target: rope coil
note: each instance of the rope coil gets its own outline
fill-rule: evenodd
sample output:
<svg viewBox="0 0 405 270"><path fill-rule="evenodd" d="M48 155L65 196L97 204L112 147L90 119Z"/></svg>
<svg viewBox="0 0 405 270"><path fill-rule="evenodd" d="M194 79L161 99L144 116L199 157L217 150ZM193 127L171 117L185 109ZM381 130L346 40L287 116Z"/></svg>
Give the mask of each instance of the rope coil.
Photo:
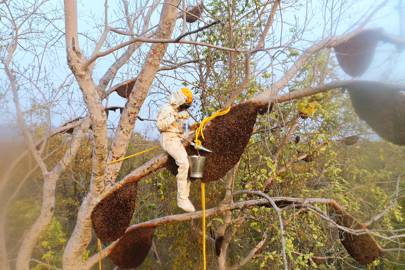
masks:
<svg viewBox="0 0 405 270"><path fill-rule="evenodd" d="M228 107L228 108L214 112L212 115L207 117L202 120L200 124L196 130L195 134L195 138L194 143L198 146L202 146L202 143L200 139L199 140L200 135L203 140L205 139L203 131L205 128L206 124L214 119L219 116L222 116L230 112L231 107Z"/></svg>

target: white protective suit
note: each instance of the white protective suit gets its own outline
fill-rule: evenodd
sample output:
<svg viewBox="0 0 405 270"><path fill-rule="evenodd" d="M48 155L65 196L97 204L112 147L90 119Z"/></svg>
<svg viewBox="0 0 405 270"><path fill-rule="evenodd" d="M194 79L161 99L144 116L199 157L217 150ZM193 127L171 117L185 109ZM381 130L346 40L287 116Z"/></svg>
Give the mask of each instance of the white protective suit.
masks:
<svg viewBox="0 0 405 270"><path fill-rule="evenodd" d="M185 211L188 212L194 212L195 208L189 199L190 187L190 182L188 178L189 162L187 153L182 143L182 140L184 135L183 124L184 120L190 117L187 111L179 111L180 106L187 103L186 102L187 97L180 90L171 95L168 105L164 105L160 110L157 117L157 125L161 135L160 142L163 149L175 160L178 167L178 172L176 176L177 186L177 205Z"/></svg>

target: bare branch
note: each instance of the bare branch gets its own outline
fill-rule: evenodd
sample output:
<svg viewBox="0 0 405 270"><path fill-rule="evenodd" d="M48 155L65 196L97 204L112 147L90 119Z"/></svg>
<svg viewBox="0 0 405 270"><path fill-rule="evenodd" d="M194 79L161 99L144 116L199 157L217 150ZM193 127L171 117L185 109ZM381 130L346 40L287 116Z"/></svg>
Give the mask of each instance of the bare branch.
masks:
<svg viewBox="0 0 405 270"><path fill-rule="evenodd" d="M251 101L256 102L264 107L265 107L270 103L281 103L296 99L314 95L323 92L334 89L343 88L347 86L355 80L348 80L346 81L338 81L329 83L316 88L309 88L293 91L281 96L276 97L276 96L269 98L271 99L266 99L269 95L261 95L267 93L265 92L251 99Z"/></svg>
<svg viewBox="0 0 405 270"><path fill-rule="evenodd" d="M188 64L194 63L198 63L203 60L188 60L190 61L186 61L178 63L174 65L168 66L161 66L159 69L159 71L164 71L173 70Z"/></svg>
<svg viewBox="0 0 405 270"><path fill-rule="evenodd" d="M109 68L102 77L99 82L97 88L100 92L105 90L108 84L115 76L121 67L125 65L132 55L136 49L140 47L141 43L137 43L135 44L131 44L128 48ZM156 9L159 2L159 0L155 0L149 8L145 16L144 21L143 32L147 34L147 29L150 23L153 11ZM126 2L124 2L125 9L125 13L128 21L127 23L129 28L130 33L133 34L133 26L132 21L131 23L129 19L128 8ZM104 94L104 98L110 94L106 93L108 94Z"/></svg>
<svg viewBox="0 0 405 270"><path fill-rule="evenodd" d="M221 22L222 21L217 20L195 30L187 32L181 35L174 39L174 42L178 42L185 37L189 35L194 34L200 32L204 30Z"/></svg>
<svg viewBox="0 0 405 270"><path fill-rule="evenodd" d="M109 32L108 17L108 0L105 0L104 5L104 29L98 41L92 54L92 56L96 55L102 47L104 44L107 38ZM89 68L91 71L94 66L95 65L93 65L92 64Z"/></svg>
<svg viewBox="0 0 405 270"><path fill-rule="evenodd" d="M247 49L240 49L232 48L201 42L189 40L175 40L178 38L172 39L168 39L160 38L162 39L154 38L138 37L122 43L103 52L97 54L88 60L86 64L87 66L99 58L110 54L118 50L134 43L152 43L165 44L174 43L192 45L201 46L225 51L241 53L246 53L251 51Z"/></svg>
<svg viewBox="0 0 405 270"><path fill-rule="evenodd" d="M239 262L235 265L230 267L229 269L232 270L237 270L248 263L264 245L268 238L267 233L265 232L262 239L254 248L250 250L246 257L245 257Z"/></svg>
<svg viewBox="0 0 405 270"><path fill-rule="evenodd" d="M404 175L400 175L397 177L396 186L396 187L393 199L390 202L388 206L382 212L375 216L367 222L364 224L368 227L372 224L377 221L381 218L389 211L397 205L397 201L399 196L400 186L400 181L403 176Z"/></svg>
<svg viewBox="0 0 405 270"><path fill-rule="evenodd" d="M24 136L26 142L31 153L34 157L40 168L43 175L45 176L48 172L48 170L45 163L42 159L39 152L36 148L31 134L25 124L23 113L21 109L20 101L18 92L19 88L16 77L12 70L10 69L10 65L13 56L16 50L18 41L18 36L16 31L16 36L12 43L10 43L8 47L7 52L6 60L3 60L4 69L6 74L9 81L13 96L13 99L16 111L17 117L17 121L20 129Z"/></svg>
<svg viewBox="0 0 405 270"><path fill-rule="evenodd" d="M279 208L275 202L275 200L266 194L262 192L258 191L242 190L234 193L234 195L243 194L251 194L260 196L265 198L276 212L279 220L280 231L281 237L282 250L282 254L284 265L284 270L288 270L288 264L286 252L286 242L285 235L284 224L281 213L281 209Z"/></svg>
<svg viewBox="0 0 405 270"><path fill-rule="evenodd" d="M333 47L346 41L347 40L363 31L360 29L355 31L341 36L335 37L330 37L323 40L315 44L306 50L304 52L294 63L290 69L285 73L283 77L272 85L271 88L261 93L254 98L253 99L254 102L261 102L266 104L278 94L288 83L307 62L313 55L323 49Z"/></svg>
<svg viewBox="0 0 405 270"><path fill-rule="evenodd" d="M256 49L263 49L265 44L265 40L269 31L269 30L272 25L274 20L275 14L280 4L280 0L275 0L272 7L271 12L267 21L264 29L261 35ZM252 51L252 53L254 52L256 51Z"/></svg>

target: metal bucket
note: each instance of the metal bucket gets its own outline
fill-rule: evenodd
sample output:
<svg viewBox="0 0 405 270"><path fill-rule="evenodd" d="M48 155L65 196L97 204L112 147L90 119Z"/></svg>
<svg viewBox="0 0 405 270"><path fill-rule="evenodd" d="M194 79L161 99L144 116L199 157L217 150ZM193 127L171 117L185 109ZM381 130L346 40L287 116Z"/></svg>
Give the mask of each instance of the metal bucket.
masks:
<svg viewBox="0 0 405 270"><path fill-rule="evenodd" d="M203 178L203 174L206 157L202 156L194 155L193 156L189 156L190 166L190 178L200 179Z"/></svg>

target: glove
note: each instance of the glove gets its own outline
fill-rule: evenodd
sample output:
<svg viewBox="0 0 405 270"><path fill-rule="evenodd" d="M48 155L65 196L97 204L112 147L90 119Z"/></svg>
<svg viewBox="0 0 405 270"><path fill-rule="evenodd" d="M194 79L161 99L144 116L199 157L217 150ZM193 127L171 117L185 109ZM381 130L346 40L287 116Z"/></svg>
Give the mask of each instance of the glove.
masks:
<svg viewBox="0 0 405 270"><path fill-rule="evenodd" d="M186 111L182 111L178 113L178 119L188 119L190 116L190 114Z"/></svg>
<svg viewBox="0 0 405 270"><path fill-rule="evenodd" d="M190 142L189 137L188 139L188 134L181 134L181 140L185 142Z"/></svg>
<svg viewBox="0 0 405 270"><path fill-rule="evenodd" d="M199 127L200 123L195 123L193 124L188 128L193 131L197 129Z"/></svg>

